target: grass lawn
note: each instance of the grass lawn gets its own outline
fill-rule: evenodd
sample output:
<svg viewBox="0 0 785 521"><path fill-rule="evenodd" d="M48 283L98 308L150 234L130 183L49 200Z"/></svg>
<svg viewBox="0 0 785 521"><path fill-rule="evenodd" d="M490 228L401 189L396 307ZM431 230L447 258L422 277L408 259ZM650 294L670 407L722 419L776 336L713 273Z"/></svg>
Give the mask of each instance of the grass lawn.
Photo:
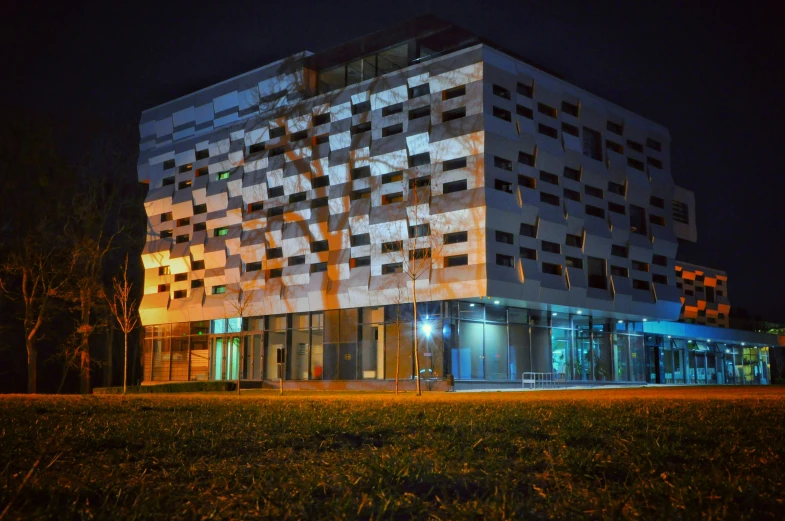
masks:
<svg viewBox="0 0 785 521"><path fill-rule="evenodd" d="M4 519L241 518L297 519L590 519L621 518L670 519L785 519L785 387L680 387L581 391L428 394L420 399L412 395L366 394L248 392L241 395L165 395L66 397L0 396L0 513L12 501Z"/></svg>

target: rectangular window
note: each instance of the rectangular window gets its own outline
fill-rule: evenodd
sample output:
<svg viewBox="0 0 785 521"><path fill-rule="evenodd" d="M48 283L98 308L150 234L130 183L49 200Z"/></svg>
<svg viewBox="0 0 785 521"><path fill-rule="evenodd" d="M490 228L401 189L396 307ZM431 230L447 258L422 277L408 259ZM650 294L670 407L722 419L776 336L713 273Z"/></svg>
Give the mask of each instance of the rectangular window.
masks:
<svg viewBox="0 0 785 521"><path fill-rule="evenodd" d="M209 167L203 167L196 170L195 177L200 177L208 175L209 171Z"/></svg>
<svg viewBox="0 0 785 521"><path fill-rule="evenodd" d="M424 176L420 177L417 177L410 179L408 185L410 189L416 188L430 187L430 176Z"/></svg>
<svg viewBox="0 0 785 521"><path fill-rule="evenodd" d="M172 212L164 212L166 213L162 213L160 217L160 221L161 223L166 222L173 220L173 216Z"/></svg>
<svg viewBox="0 0 785 521"><path fill-rule="evenodd" d="M371 106L370 101L364 101L352 105L351 110L353 115L359 114L367 112L371 110Z"/></svg>
<svg viewBox="0 0 785 521"><path fill-rule="evenodd" d="M631 260L631 265L633 270L641 271L645 272L649 272L649 264L644 262L633 260Z"/></svg>
<svg viewBox="0 0 785 521"><path fill-rule="evenodd" d="M561 122L561 126L563 133L564 133L577 137L579 136L579 131L578 127L575 126L565 122Z"/></svg>
<svg viewBox="0 0 785 521"><path fill-rule="evenodd" d="M644 209L634 205L630 205L630 222L631 232L642 235L647 235L647 230L646 213Z"/></svg>
<svg viewBox="0 0 785 521"><path fill-rule="evenodd" d="M545 104L538 102L537 107L539 113L546 115L552 118L557 118L558 114L558 110L555 108Z"/></svg>
<svg viewBox="0 0 785 521"><path fill-rule="evenodd" d="M444 171L448 171L466 167L467 163L466 157L462 157L442 162L443 167L442 170Z"/></svg>
<svg viewBox="0 0 785 521"><path fill-rule="evenodd" d="M560 265L542 262L542 273L547 274L555 275L559 275L559 276L563 275L563 267Z"/></svg>
<svg viewBox="0 0 785 521"><path fill-rule="evenodd" d="M510 91L498 85L494 84L493 84L492 88L493 94L497 96L507 100L511 99L511 96Z"/></svg>
<svg viewBox="0 0 785 521"><path fill-rule="evenodd" d="M313 117L313 126L316 127L330 122L331 118L330 111L322 114L315 114Z"/></svg>
<svg viewBox="0 0 785 521"><path fill-rule="evenodd" d="M583 259L574 257L570 257L569 256L565 257L565 262L566 266L571 268L578 269L583 269Z"/></svg>
<svg viewBox="0 0 785 521"><path fill-rule="evenodd" d="M508 122L512 122L511 113L504 109L494 106L492 108L492 115L497 118L501 119Z"/></svg>
<svg viewBox="0 0 785 521"><path fill-rule="evenodd" d="M528 119L533 119L533 110L530 108L520 105L516 105L516 114L520 116L524 117Z"/></svg>
<svg viewBox="0 0 785 521"><path fill-rule="evenodd" d="M193 231L195 232L206 231L206 223L202 222L203 223L195 223L193 227Z"/></svg>
<svg viewBox="0 0 785 521"><path fill-rule="evenodd" d="M268 279L272 279L281 278L283 273L283 269L281 268L276 268L268 270Z"/></svg>
<svg viewBox="0 0 785 521"><path fill-rule="evenodd" d="M306 192L298 192L300 193L291 194L289 197L289 204L305 201L307 197L307 196Z"/></svg>
<svg viewBox="0 0 785 521"><path fill-rule="evenodd" d="M387 106L382 108L382 116L385 117L395 114L401 113L403 110L403 103L398 103L396 104Z"/></svg>
<svg viewBox="0 0 785 521"><path fill-rule="evenodd" d="M625 185L609 181L608 184L608 192L617 194L622 196L626 196L626 190Z"/></svg>
<svg viewBox="0 0 785 521"><path fill-rule="evenodd" d="M402 241L393 241L389 242L382 243L381 249L382 253L387 253L398 252L402 250Z"/></svg>
<svg viewBox="0 0 785 521"><path fill-rule="evenodd" d="M160 266L158 272L158 276L163 276L170 275L170 266Z"/></svg>
<svg viewBox="0 0 785 521"><path fill-rule="evenodd" d="M350 238L350 243L352 247L354 247L370 245L371 241L370 236L367 232L366 234L362 234L352 235Z"/></svg>
<svg viewBox="0 0 785 521"><path fill-rule="evenodd" d="M647 163L652 166L656 168L661 169L663 168L663 162L659 160L652 157L647 157ZM643 170L643 167L639 169Z"/></svg>
<svg viewBox="0 0 785 521"><path fill-rule="evenodd" d="M459 86L444 90L442 93L442 100L444 101L455 98L465 95L466 91L465 85Z"/></svg>
<svg viewBox="0 0 785 521"><path fill-rule="evenodd" d="M583 235L577 235L567 234L565 242L567 246L582 248L583 246Z"/></svg>
<svg viewBox="0 0 785 521"><path fill-rule="evenodd" d="M272 198L279 197L284 195L284 190L283 186L275 186L273 187L269 187L268 192L269 197Z"/></svg>
<svg viewBox="0 0 785 521"><path fill-rule="evenodd" d="M652 214L650 214L649 219L650 223L656 225L661 226L665 226L666 224L664 217Z"/></svg>
<svg viewBox="0 0 785 521"><path fill-rule="evenodd" d="M512 256L501 254L496 254L496 264L501 266L510 267L514 267L514 259Z"/></svg>
<svg viewBox="0 0 785 521"><path fill-rule="evenodd" d="M468 255L464 254L465 255L461 255L449 256L445 257L445 267L449 267L462 266L468 265Z"/></svg>
<svg viewBox="0 0 785 521"><path fill-rule="evenodd" d="M654 196L650 196L650 205L659 208L664 209L664 199L659 197Z"/></svg>
<svg viewBox="0 0 785 521"><path fill-rule="evenodd" d="M402 171L396 171L386 174L382 175L382 184L387 184L395 182L403 181L403 175Z"/></svg>
<svg viewBox="0 0 785 521"><path fill-rule="evenodd" d="M606 140L606 148L607 148L619 154L623 154L624 152L623 146L619 144L609 140Z"/></svg>
<svg viewBox="0 0 785 521"><path fill-rule="evenodd" d="M299 256L288 257L288 266L292 266L301 265L305 264L305 258L304 254Z"/></svg>
<svg viewBox="0 0 785 521"><path fill-rule="evenodd" d="M445 183L444 182L443 189L443 193L446 194L467 190L467 180L463 179L465 180L461 180Z"/></svg>
<svg viewBox="0 0 785 521"><path fill-rule="evenodd" d="M409 257L411 261L416 260L426 259L431 257L431 248L421 248L419 249L411 250L409 253Z"/></svg>
<svg viewBox="0 0 785 521"><path fill-rule="evenodd" d="M191 239L189 234L181 234L183 235L178 235L176 238L176 243L178 244L187 242Z"/></svg>
<svg viewBox="0 0 785 521"><path fill-rule="evenodd" d="M627 140L627 147L634 151L641 153L643 152L643 145L634 141L630 140Z"/></svg>
<svg viewBox="0 0 785 521"><path fill-rule="evenodd" d="M297 142L305 139L309 136L307 130L303 130L295 133L292 133L290 137L290 142Z"/></svg>
<svg viewBox="0 0 785 521"><path fill-rule="evenodd" d="M616 203L610 202L608 204L608 210L611 212L617 213L619 214L626 215L626 208L624 205Z"/></svg>
<svg viewBox="0 0 785 521"><path fill-rule="evenodd" d="M262 268L262 262L251 262L246 264L246 267L245 271L248 272L253 272L260 271Z"/></svg>
<svg viewBox="0 0 785 521"><path fill-rule="evenodd" d="M414 99L431 93L430 92L429 83L425 83L418 86L413 87L409 89L409 98Z"/></svg>
<svg viewBox="0 0 785 521"><path fill-rule="evenodd" d="M520 235L529 237L536 238L537 233L537 229L536 225L532 225L523 223L521 223L519 233Z"/></svg>
<svg viewBox="0 0 785 521"><path fill-rule="evenodd" d="M387 137L402 133L403 131L403 125L404 124L400 123L395 125L389 126L382 129L382 137Z"/></svg>
<svg viewBox="0 0 785 521"><path fill-rule="evenodd" d="M328 268L328 263L326 262L320 262L322 263L317 263L311 264L310 269L310 273L315 273L326 272Z"/></svg>
<svg viewBox="0 0 785 521"><path fill-rule="evenodd" d="M173 299L179 299L186 298L187 296L187 290L175 290L173 294Z"/></svg>
<svg viewBox="0 0 785 521"><path fill-rule="evenodd" d="M326 240L320 240L318 241L312 241L310 245L312 253L316 253L320 252L329 251L329 242Z"/></svg>
<svg viewBox="0 0 785 521"><path fill-rule="evenodd" d="M611 265L610 270L610 272L612 276L628 278L629 276L629 271L627 268L613 265Z"/></svg>
<svg viewBox="0 0 785 521"><path fill-rule="evenodd" d="M497 230L495 233L496 242L508 244L514 244L514 239L513 234Z"/></svg>
<svg viewBox="0 0 785 521"><path fill-rule="evenodd" d="M220 285L216 286L212 286L212 294L214 295L221 294L225 294L226 290L226 286L224 285Z"/></svg>
<svg viewBox="0 0 785 521"><path fill-rule="evenodd" d="M523 187L532 189L536 189L536 179L528 176L522 175L518 175L518 181L519 185Z"/></svg>
<svg viewBox="0 0 785 521"><path fill-rule="evenodd" d="M494 188L497 190L502 191L509 194L513 193L512 183L498 179L496 179L494 183Z"/></svg>
<svg viewBox="0 0 785 521"><path fill-rule="evenodd" d="M633 289L644 290L650 290L650 283L647 281L633 279L633 285L632 283Z"/></svg>
<svg viewBox="0 0 785 521"><path fill-rule="evenodd" d="M363 133L370 131L372 127L370 121L362 123L352 126L350 129L350 134L355 135Z"/></svg>
<svg viewBox="0 0 785 521"><path fill-rule="evenodd" d="M560 204L560 199L558 196L544 192L540 192L540 201L547 204L557 206Z"/></svg>
<svg viewBox="0 0 785 521"><path fill-rule="evenodd" d="M567 199L572 200L577 202L581 202L581 194L577 191L565 188L563 192L565 199Z"/></svg>
<svg viewBox="0 0 785 521"><path fill-rule="evenodd" d="M451 110L443 112L442 117L442 122L446 122L466 117L466 111L465 107L462 107Z"/></svg>
<svg viewBox="0 0 785 521"><path fill-rule="evenodd" d="M618 135L623 135L623 126L620 124L611 121L607 121L607 130L614 133Z"/></svg>
<svg viewBox="0 0 785 521"><path fill-rule="evenodd" d="M612 245L611 251L611 255L623 258L627 258L628 256L628 249L626 246L620 245Z"/></svg>
<svg viewBox="0 0 785 521"><path fill-rule="evenodd" d="M194 260L192 263L192 271L204 270L205 269L205 265L204 260Z"/></svg>
<svg viewBox="0 0 785 521"><path fill-rule="evenodd" d="M403 192L398 192L394 193L382 195L382 205L387 205L395 203L403 202Z"/></svg>
<svg viewBox="0 0 785 521"><path fill-rule="evenodd" d="M541 249L545 252L561 254L561 245L557 243L542 240L541 243Z"/></svg>
<svg viewBox="0 0 785 521"><path fill-rule="evenodd" d="M521 247L520 250L520 257L523 259L533 260L537 260L537 252L536 250L531 248Z"/></svg>
<svg viewBox="0 0 785 521"><path fill-rule="evenodd" d="M192 184L192 180L183 180L185 181L181 181L178 185L178 190L181 190L185 189L190 188Z"/></svg>
<svg viewBox="0 0 785 521"><path fill-rule="evenodd" d="M685 224L689 224L689 217L688 206L684 203L674 200L672 202L672 216L674 221Z"/></svg>
<svg viewBox="0 0 785 521"><path fill-rule="evenodd" d="M283 155L285 151L285 147L281 146L273 148L269 149L268 157L275 157L281 155Z"/></svg>
<svg viewBox="0 0 785 521"><path fill-rule="evenodd" d="M641 171L645 171L644 163L640 161L632 158L627 157L627 162L628 166Z"/></svg>
<svg viewBox="0 0 785 521"><path fill-rule="evenodd" d="M198 288L200 288L204 286L204 280L202 279L196 279L191 281L190 287L193 289Z"/></svg>
<svg viewBox="0 0 785 521"><path fill-rule="evenodd" d="M584 126L583 129L583 155L599 161L603 161L602 140L600 133L594 130Z"/></svg>
<svg viewBox="0 0 785 521"><path fill-rule="evenodd" d="M662 150L662 146L660 142L651 138L647 138L647 147L659 152Z"/></svg>
<svg viewBox="0 0 785 521"><path fill-rule="evenodd" d="M592 216L600 218L605 218L605 210L601 208L591 205L585 205L585 210L586 214Z"/></svg>
<svg viewBox="0 0 785 521"><path fill-rule="evenodd" d="M403 267L402 263L390 263L382 265L382 274L384 275L388 274L403 273Z"/></svg>
<svg viewBox="0 0 785 521"><path fill-rule="evenodd" d="M540 180L547 183L559 186L559 178L557 175L543 171L540 171Z"/></svg>
<svg viewBox="0 0 785 521"><path fill-rule="evenodd" d="M351 170L351 179L354 180L370 177L371 175L371 171L370 166L362 166L364 167L359 167Z"/></svg>
<svg viewBox="0 0 785 521"><path fill-rule="evenodd" d="M607 290L606 260L599 258L589 257L587 258L588 270L588 286L591 288L595 288Z"/></svg>
<svg viewBox="0 0 785 521"><path fill-rule="evenodd" d="M659 255L655 254L653 256L652 263L656 265L663 266L667 266L667 257L663 255Z"/></svg>
<svg viewBox="0 0 785 521"><path fill-rule="evenodd" d="M424 223L426 224L422 224L411 226L409 226L408 231L409 238L424 237L429 236L431 232L429 223Z"/></svg>
<svg viewBox="0 0 785 521"><path fill-rule="evenodd" d="M160 237L161 239L165 239L172 238L173 234L172 230L164 230L160 232Z"/></svg>
<svg viewBox="0 0 785 521"><path fill-rule="evenodd" d="M311 181L312 188L320 188L325 187L330 185L329 176L324 175L317 177L313 178Z"/></svg>
<svg viewBox="0 0 785 521"><path fill-rule="evenodd" d="M263 202L253 202L255 203L250 203L248 206L248 211L249 213L258 211L263 210L264 206Z"/></svg>
<svg viewBox="0 0 785 521"><path fill-rule="evenodd" d="M653 282L655 283L667 285L667 278L665 275L657 274L653 274L652 277Z"/></svg>
<svg viewBox="0 0 785 521"><path fill-rule="evenodd" d="M575 117L579 117L579 107L577 104L573 104L566 101L562 101L562 111L570 115Z"/></svg>
<svg viewBox="0 0 785 521"><path fill-rule="evenodd" d="M311 209L315 209L328 206L329 202L329 201L328 197L319 197L321 198L316 198L311 201Z"/></svg>
<svg viewBox="0 0 785 521"><path fill-rule="evenodd" d="M456 232L444 234L444 244L450 244L463 243L467 242L467 231L462 231L460 232Z"/></svg>
<svg viewBox="0 0 785 521"><path fill-rule="evenodd" d="M516 86L516 92L520 95L530 98L534 97L533 96L533 85L528 85L518 82Z"/></svg>
<svg viewBox="0 0 785 521"><path fill-rule="evenodd" d="M167 186L176 184L175 183L175 178L173 177L167 177L162 180L162 186Z"/></svg>
<svg viewBox="0 0 785 521"><path fill-rule="evenodd" d="M512 161L494 155L494 166L503 170L512 171Z"/></svg>
<svg viewBox="0 0 785 521"><path fill-rule="evenodd" d="M416 108L409 111L408 118L410 120L415 120L423 117L430 116L430 106L424 106L422 107Z"/></svg>
<svg viewBox="0 0 785 521"><path fill-rule="evenodd" d="M563 176L567 179L580 182L581 180L581 170L569 167L564 167Z"/></svg>
<svg viewBox="0 0 785 521"><path fill-rule="evenodd" d="M322 145L329 142L329 134L324 134L316 136L313 139L313 146L317 146Z"/></svg>
<svg viewBox="0 0 785 521"><path fill-rule="evenodd" d="M555 139L558 138L558 133L557 129L551 127L540 123L538 126L538 131L539 133Z"/></svg>
<svg viewBox="0 0 785 521"><path fill-rule="evenodd" d="M175 161L174 159L170 159L163 162L163 170L167 170L175 168Z"/></svg>
<svg viewBox="0 0 785 521"><path fill-rule="evenodd" d="M228 227L222 227L214 229L214 237L225 236L228 234Z"/></svg>
<svg viewBox="0 0 785 521"><path fill-rule="evenodd" d="M267 248L267 258L269 259L273 259L282 258L283 254L282 249L282 247L277 247L275 248Z"/></svg>
<svg viewBox="0 0 785 521"><path fill-rule="evenodd" d="M428 152L418 154L409 156L409 161L408 163L410 168L413 167L421 166L430 164L430 156Z"/></svg>
<svg viewBox="0 0 785 521"><path fill-rule="evenodd" d="M269 135L270 139L275 139L284 136L286 133L286 128L283 126L279 127L271 128L269 130Z"/></svg>

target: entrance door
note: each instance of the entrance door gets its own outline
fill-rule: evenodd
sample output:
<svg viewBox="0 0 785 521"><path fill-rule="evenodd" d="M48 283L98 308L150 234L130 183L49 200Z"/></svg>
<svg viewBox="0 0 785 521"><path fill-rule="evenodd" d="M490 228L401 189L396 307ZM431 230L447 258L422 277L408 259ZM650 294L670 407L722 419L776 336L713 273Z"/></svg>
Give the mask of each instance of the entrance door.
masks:
<svg viewBox="0 0 785 521"><path fill-rule="evenodd" d="M339 380L356 380L357 378L356 343L341 343L339 346Z"/></svg>
<svg viewBox="0 0 785 521"><path fill-rule="evenodd" d="M210 365L210 378L214 380L236 380L239 374L240 352L241 339L237 336L218 336L212 338Z"/></svg>
<svg viewBox="0 0 785 521"><path fill-rule="evenodd" d="M647 382L651 383L661 383L660 366L660 348L657 346L647 346L646 351Z"/></svg>

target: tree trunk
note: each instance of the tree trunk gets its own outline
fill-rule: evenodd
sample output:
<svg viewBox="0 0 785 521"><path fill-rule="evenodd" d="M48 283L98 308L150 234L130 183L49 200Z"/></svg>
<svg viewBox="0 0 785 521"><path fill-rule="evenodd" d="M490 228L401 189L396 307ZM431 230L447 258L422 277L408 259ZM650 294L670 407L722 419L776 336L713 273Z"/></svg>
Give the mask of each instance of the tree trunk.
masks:
<svg viewBox="0 0 785 521"><path fill-rule="evenodd" d="M416 276L414 279L413 291L414 329L414 357L416 376L416 395L421 397L421 384L419 363L418 340L418 333L417 329L418 325L417 316L416 283Z"/></svg>
<svg viewBox="0 0 785 521"><path fill-rule="evenodd" d="M128 370L127 372L128 358L128 333L124 333L124 354L123 377L123 394L125 395L127 391L127 378Z"/></svg>
<svg viewBox="0 0 785 521"><path fill-rule="evenodd" d="M396 310L397 343L396 363L395 384L395 394L398 395L399 393L399 379L400 357L400 336L401 332L400 321L400 304L398 304Z"/></svg>
<svg viewBox="0 0 785 521"><path fill-rule="evenodd" d="M133 349L131 359L131 381L132 385L136 385L136 373L138 353L138 348L137 343L133 343Z"/></svg>
<svg viewBox="0 0 785 521"><path fill-rule="evenodd" d="M26 339L27 359L27 392L34 395L37 391L37 348L34 337L30 336Z"/></svg>
<svg viewBox="0 0 785 521"><path fill-rule="evenodd" d="M83 345L80 348L80 394L91 394L90 369L90 358L89 343L83 341Z"/></svg>
<svg viewBox="0 0 785 521"><path fill-rule="evenodd" d="M56 394L61 394L63 388L68 374L69 366L68 362L65 362L63 366L62 374L60 382L56 392L58 393Z"/></svg>
<svg viewBox="0 0 785 521"><path fill-rule="evenodd" d="M105 365L103 371L103 387L111 387L113 382L113 349L114 327L109 326L106 335L106 355L104 363Z"/></svg>

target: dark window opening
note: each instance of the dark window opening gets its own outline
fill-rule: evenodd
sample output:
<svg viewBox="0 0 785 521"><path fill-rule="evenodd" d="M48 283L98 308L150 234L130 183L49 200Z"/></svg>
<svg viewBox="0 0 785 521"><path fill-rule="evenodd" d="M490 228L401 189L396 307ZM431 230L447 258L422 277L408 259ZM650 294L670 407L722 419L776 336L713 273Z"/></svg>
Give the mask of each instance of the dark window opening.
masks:
<svg viewBox="0 0 785 521"><path fill-rule="evenodd" d="M382 137L387 137L402 133L403 131L403 123L398 124L389 126L382 129Z"/></svg>
<svg viewBox="0 0 785 521"><path fill-rule="evenodd" d="M270 259L282 258L283 254L282 247L277 247L275 248L267 248L267 258Z"/></svg>
<svg viewBox="0 0 785 521"><path fill-rule="evenodd" d="M462 231L460 232L456 232L444 234L444 244L450 244L463 243L468 241L468 235L466 231Z"/></svg>
<svg viewBox="0 0 785 521"><path fill-rule="evenodd" d="M510 91L498 85L494 84L493 84L492 88L493 94L507 100L511 99L511 96Z"/></svg>
<svg viewBox="0 0 785 521"><path fill-rule="evenodd" d="M518 175L518 182L520 186L531 189L536 189L536 179L528 176L522 175Z"/></svg>
<svg viewBox="0 0 785 521"><path fill-rule="evenodd" d="M305 258L304 254L299 256L288 257L288 266L292 266L301 265L305 264Z"/></svg>
<svg viewBox="0 0 785 521"><path fill-rule="evenodd" d="M445 267L449 267L462 266L468 265L468 255L465 254L463 255L447 256L445 259Z"/></svg>
<svg viewBox="0 0 785 521"><path fill-rule="evenodd" d="M465 85L455 87L442 91L442 98L444 101L455 98L465 95L466 91Z"/></svg>
<svg viewBox="0 0 785 521"><path fill-rule="evenodd" d="M466 111L465 107L462 107L451 110L443 112L442 117L442 122L446 122L466 117Z"/></svg>
<svg viewBox="0 0 785 521"><path fill-rule="evenodd" d="M606 129L618 135L623 135L623 126L617 123L608 120Z"/></svg>
<svg viewBox="0 0 785 521"><path fill-rule="evenodd" d="M581 170L569 167L564 167L564 171L563 173L564 177L571 180L580 182L581 178Z"/></svg>
<svg viewBox="0 0 785 521"><path fill-rule="evenodd" d="M284 190L283 186L277 186L273 187L269 187L268 194L270 198L279 197L284 195Z"/></svg>
<svg viewBox="0 0 785 521"><path fill-rule="evenodd" d="M327 251L329 251L329 244L328 240L320 240L318 241L312 241L310 245L312 253L317 253Z"/></svg>
<svg viewBox="0 0 785 521"><path fill-rule="evenodd" d="M539 133L555 139L558 137L558 133L557 129L551 127L540 123L538 126L538 131Z"/></svg>
<svg viewBox="0 0 785 521"><path fill-rule="evenodd" d="M591 205L585 205L585 211L587 215L596 217L601 218L605 218L605 210L601 208Z"/></svg>
<svg viewBox="0 0 785 521"><path fill-rule="evenodd" d="M542 240L541 243L541 249L546 252L552 253L561 254L561 245L557 243Z"/></svg>
<svg viewBox="0 0 785 521"><path fill-rule="evenodd" d="M446 194L467 190L467 180L463 179L465 180L461 180L445 183L444 182L443 189L443 193Z"/></svg>
<svg viewBox="0 0 785 521"><path fill-rule="evenodd" d="M495 234L496 242L508 244L514 244L514 239L513 234L506 232L496 230Z"/></svg>
<svg viewBox="0 0 785 521"><path fill-rule="evenodd" d="M426 95L430 94L429 82L424 84L410 88L409 91L409 98L414 99Z"/></svg>
<svg viewBox="0 0 785 521"><path fill-rule="evenodd" d="M599 161L603 161L602 142L601 133L587 127L583 127L583 155Z"/></svg>
<svg viewBox="0 0 785 521"><path fill-rule="evenodd" d="M526 85L519 82L516 86L516 92L521 95L529 98L533 98L533 85Z"/></svg>
<svg viewBox="0 0 785 521"><path fill-rule="evenodd" d="M286 128L282 126L280 127L270 128L269 131L269 135L270 139L274 139L277 138L284 136L286 133Z"/></svg>
<svg viewBox="0 0 785 521"><path fill-rule="evenodd" d="M560 198L555 195L543 192L540 192L540 201L547 204L557 206L560 204Z"/></svg>
<svg viewBox="0 0 785 521"><path fill-rule="evenodd" d="M465 156L460 158L454 159L443 162L442 166L443 166L442 171L448 171L467 167L467 160Z"/></svg>
<svg viewBox="0 0 785 521"><path fill-rule="evenodd" d="M523 223L521 223L519 233L520 235L529 237L536 238L537 233L537 229L536 225L532 225Z"/></svg>
<svg viewBox="0 0 785 521"><path fill-rule="evenodd" d="M430 115L430 106L423 106L409 111L408 118L409 120L413 120L428 116Z"/></svg>
<svg viewBox="0 0 785 521"><path fill-rule="evenodd" d="M409 156L409 168L414 167L426 165L430 164L430 156L428 152L418 154Z"/></svg>
<svg viewBox="0 0 785 521"><path fill-rule="evenodd" d="M246 267L245 271L248 272L253 272L260 271L262 268L262 262L251 262L246 264Z"/></svg>
<svg viewBox="0 0 785 521"><path fill-rule="evenodd" d="M541 181L555 185L559 186L559 178L557 175L543 171L540 171L540 176L539 176Z"/></svg>
<svg viewBox="0 0 785 521"><path fill-rule="evenodd" d="M609 181L608 186L608 192L617 194L622 196L626 196L626 190L625 185Z"/></svg>
<svg viewBox="0 0 785 521"><path fill-rule="evenodd" d="M511 113L504 109L494 106L492 108L492 115L497 118L501 119L508 122L512 122Z"/></svg>
<svg viewBox="0 0 785 521"><path fill-rule="evenodd" d="M537 252L536 250L531 248L521 247L520 250L520 257L523 259L533 260L537 260Z"/></svg>
<svg viewBox="0 0 785 521"><path fill-rule="evenodd" d="M403 173L400 171L393 172L382 175L382 184L387 184L395 182L403 181Z"/></svg>
<svg viewBox="0 0 785 521"><path fill-rule="evenodd" d="M493 187L497 190L502 191L506 193L512 194L513 190L512 183L498 179L496 179Z"/></svg>
<svg viewBox="0 0 785 521"><path fill-rule="evenodd" d="M563 100L562 105L562 111L570 115L575 117L579 117L579 107L577 104L573 104Z"/></svg>
<svg viewBox="0 0 785 521"><path fill-rule="evenodd" d="M561 127L563 132L573 136L578 137L579 135L579 131L578 127L575 126L568 123L562 122Z"/></svg>
<svg viewBox="0 0 785 521"><path fill-rule="evenodd" d="M371 122L370 121L362 123L352 126L350 132L351 136L367 132L371 130Z"/></svg>
<svg viewBox="0 0 785 521"><path fill-rule="evenodd" d="M556 275L560 276L563 275L563 267L560 265L542 262L542 273L547 274Z"/></svg>
<svg viewBox="0 0 785 521"><path fill-rule="evenodd" d="M579 235L567 234L565 242L567 246L582 248L583 246L583 236Z"/></svg>
<svg viewBox="0 0 785 521"><path fill-rule="evenodd" d="M557 118L558 114L558 110L555 108L548 105L542 103L538 103L537 106L539 113L546 115L553 118Z"/></svg>
<svg viewBox="0 0 785 521"><path fill-rule="evenodd" d="M501 266L510 267L514 267L514 259L512 256L501 254L496 254L496 264Z"/></svg>
<svg viewBox="0 0 785 521"><path fill-rule="evenodd" d="M352 235L350 238L350 243L352 247L356 247L370 245L371 241L370 236L367 232L366 234L362 234Z"/></svg>
<svg viewBox="0 0 785 521"><path fill-rule="evenodd" d="M533 110L530 108L520 105L516 105L516 114L520 116L524 117L528 119L533 119Z"/></svg>
<svg viewBox="0 0 785 521"><path fill-rule="evenodd" d="M401 113L403 110L403 103L398 103L396 104L387 106L382 108L382 116L384 117L395 114Z"/></svg>
<svg viewBox="0 0 785 521"><path fill-rule="evenodd" d="M313 125L314 127L323 125L330 122L331 118L330 111L322 114L317 114L313 116Z"/></svg>
<svg viewBox="0 0 785 521"><path fill-rule="evenodd" d="M330 185L329 176L325 175L321 175L323 176L312 178L311 182L312 189L325 187Z"/></svg>

